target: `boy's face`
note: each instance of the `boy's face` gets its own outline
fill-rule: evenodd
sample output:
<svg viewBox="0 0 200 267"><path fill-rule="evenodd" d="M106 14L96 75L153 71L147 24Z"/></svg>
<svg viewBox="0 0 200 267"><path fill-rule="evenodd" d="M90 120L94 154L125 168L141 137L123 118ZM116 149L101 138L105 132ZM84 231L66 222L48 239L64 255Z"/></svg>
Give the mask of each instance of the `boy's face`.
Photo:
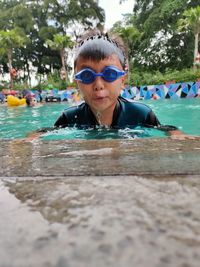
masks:
<svg viewBox="0 0 200 267"><path fill-rule="evenodd" d="M30 106L32 107L36 105L37 103L37 102L36 98L32 97L30 101Z"/></svg>
<svg viewBox="0 0 200 267"><path fill-rule="evenodd" d="M125 77L124 75L113 82L106 82L102 77L96 77L95 81L90 84L85 84L77 80L77 85L81 92L83 96L85 101L90 107L94 112L112 112L117 102L117 99L121 91L124 87ZM116 66L119 70L123 70L120 62L116 55L112 55L100 61L93 61L89 59L78 58L75 70L76 73L80 71L85 68L89 68L98 73L102 72L106 66Z"/></svg>

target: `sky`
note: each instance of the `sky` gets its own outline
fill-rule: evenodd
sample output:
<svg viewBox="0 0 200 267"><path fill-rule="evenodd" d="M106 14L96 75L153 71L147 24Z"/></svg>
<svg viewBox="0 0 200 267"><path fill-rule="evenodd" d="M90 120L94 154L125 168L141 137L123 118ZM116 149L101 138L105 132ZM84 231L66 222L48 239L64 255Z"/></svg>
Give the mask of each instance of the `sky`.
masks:
<svg viewBox="0 0 200 267"><path fill-rule="evenodd" d="M134 0L127 0L123 3L120 6L119 1L120 0L99 0L99 6L101 6L105 11L106 18L105 25L105 29L107 30L112 27L112 26L116 21L120 20L124 19L123 18L122 14L131 13L133 12Z"/></svg>

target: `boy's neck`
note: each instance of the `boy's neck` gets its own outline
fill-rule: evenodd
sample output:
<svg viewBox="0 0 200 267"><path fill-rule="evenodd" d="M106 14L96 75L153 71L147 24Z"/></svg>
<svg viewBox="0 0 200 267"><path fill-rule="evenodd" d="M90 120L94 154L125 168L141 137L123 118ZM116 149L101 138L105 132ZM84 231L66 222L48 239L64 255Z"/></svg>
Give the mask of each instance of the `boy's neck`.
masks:
<svg viewBox="0 0 200 267"><path fill-rule="evenodd" d="M114 105L110 107L104 111L103 112L95 111L94 114L99 124L99 125L106 126L110 127L112 124L113 119L113 115L115 107L115 105Z"/></svg>

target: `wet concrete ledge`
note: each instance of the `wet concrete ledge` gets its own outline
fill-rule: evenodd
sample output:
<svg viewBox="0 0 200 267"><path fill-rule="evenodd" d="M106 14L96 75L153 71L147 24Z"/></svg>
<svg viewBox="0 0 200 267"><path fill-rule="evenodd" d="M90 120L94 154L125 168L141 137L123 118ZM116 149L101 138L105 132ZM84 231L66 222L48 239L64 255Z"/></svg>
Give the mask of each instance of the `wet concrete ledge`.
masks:
<svg viewBox="0 0 200 267"><path fill-rule="evenodd" d="M18 177L29 176L33 177L40 176L81 176L134 175L155 175L159 176L168 175L196 175L200 174L200 138L195 140L187 140L179 141L166 138L158 139L146 139L124 140L73 140L51 141L43 141L39 140L35 142L28 142L23 140L3 141L0 142L1 147L0 172L0 176L9 177L15 176Z"/></svg>
<svg viewBox="0 0 200 267"><path fill-rule="evenodd" d="M200 257L200 152L200 144L198 140L193 141L155 140L118 141L62 142L27 142L15 141L1 142L0 183L0 267L11 267L78 267L83 266L94 267L102 267L106 266L119 267L129 266L156 267L174 266L179 267L199 267Z"/></svg>
<svg viewBox="0 0 200 267"><path fill-rule="evenodd" d="M73 266L95 266L99 267L106 266L141 266L145 267L154 266L193 266L198 267L200 260L200 189L200 177L186 176L162 179L158 179L134 176L106 176L74 177L38 177L38 179L22 178L9 181L7 177L0 180L0 266L19 267L37 267L50 266L54 267Z"/></svg>

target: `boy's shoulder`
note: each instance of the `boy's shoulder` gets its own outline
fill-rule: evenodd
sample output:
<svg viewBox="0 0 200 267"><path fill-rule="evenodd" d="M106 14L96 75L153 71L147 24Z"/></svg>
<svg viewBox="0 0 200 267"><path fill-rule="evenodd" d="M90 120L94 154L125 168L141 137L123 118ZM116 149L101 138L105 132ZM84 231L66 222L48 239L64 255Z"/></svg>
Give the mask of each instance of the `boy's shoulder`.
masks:
<svg viewBox="0 0 200 267"><path fill-rule="evenodd" d="M83 127L88 126L94 125L96 124L96 120L90 108L87 103L83 102L78 105L71 106L67 108L63 111L62 117L64 117L65 125L66 126L74 126L74 125Z"/></svg>
<svg viewBox="0 0 200 267"><path fill-rule="evenodd" d="M67 114L70 113L81 111L85 108L86 108L86 104L83 100L83 102L79 103L81 104L70 106L64 109L63 113Z"/></svg>
<svg viewBox="0 0 200 267"><path fill-rule="evenodd" d="M129 108L138 109L147 110L145 111L149 111L152 109L149 106L144 103L142 103L138 101L132 99L128 99L120 96L119 99L119 100L122 105L123 106Z"/></svg>

